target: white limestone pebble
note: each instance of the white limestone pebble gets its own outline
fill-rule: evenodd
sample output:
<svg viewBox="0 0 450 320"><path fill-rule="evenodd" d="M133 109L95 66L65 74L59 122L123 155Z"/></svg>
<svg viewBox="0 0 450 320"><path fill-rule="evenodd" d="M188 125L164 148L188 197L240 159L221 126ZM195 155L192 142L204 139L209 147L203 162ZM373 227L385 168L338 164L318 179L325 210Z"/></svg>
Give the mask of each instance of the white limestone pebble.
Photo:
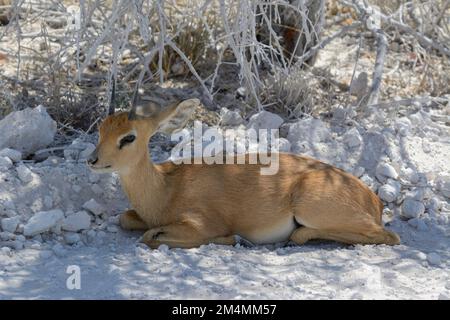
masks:
<svg viewBox="0 0 450 320"><path fill-rule="evenodd" d="M14 233L16 230L20 221L20 217L19 216L15 216L13 217L1 219L1 226L3 230L11 233Z"/></svg>
<svg viewBox="0 0 450 320"><path fill-rule="evenodd" d="M33 109L29 108L20 111L16 111L9 114L0 121L0 149L9 148L18 150L22 152L26 155L33 153L38 150L44 148L53 142L57 127L56 123L48 114L43 106L39 106Z"/></svg>
<svg viewBox="0 0 450 320"><path fill-rule="evenodd" d="M26 166L22 164L23 165L19 165L16 169L18 176L21 181L26 184L32 181L33 177L32 175L32 171Z"/></svg>
<svg viewBox="0 0 450 320"><path fill-rule="evenodd" d="M97 216L102 215L100 214L106 213L106 209L100 204L93 199L90 199L90 200L84 203L82 207L83 207L83 209L87 210Z"/></svg>
<svg viewBox="0 0 450 320"><path fill-rule="evenodd" d="M17 162L21 160L22 158L22 153L19 151L14 149L8 148L3 148L5 149L0 150L0 157L5 157L9 158L12 162Z"/></svg>
<svg viewBox="0 0 450 320"><path fill-rule="evenodd" d="M53 253L57 256L60 257L64 257L67 253L67 251L62 244L58 243L52 247L52 249Z"/></svg>
<svg viewBox="0 0 450 320"><path fill-rule="evenodd" d="M441 264L441 258L439 254L432 252L434 253L429 253L427 256L427 261L428 261L430 265L437 265Z"/></svg>
<svg viewBox="0 0 450 320"><path fill-rule="evenodd" d="M81 230L89 229L91 222L91 216L85 211L80 211L70 215L63 220L62 225L62 229L68 231L77 232Z"/></svg>
<svg viewBox="0 0 450 320"><path fill-rule="evenodd" d="M65 233L64 234L64 239L67 244L75 244L81 241L81 238L79 234L74 232L67 232Z"/></svg>
<svg viewBox="0 0 450 320"><path fill-rule="evenodd" d="M407 198L409 199L405 199L402 205L402 215L407 218L415 218L424 213L425 211L425 207L423 203L419 201L413 199Z"/></svg>
<svg viewBox="0 0 450 320"><path fill-rule="evenodd" d="M238 111L232 111L224 107L220 109L220 121L222 125L227 126L237 126L243 123L244 123L244 121Z"/></svg>
<svg viewBox="0 0 450 320"><path fill-rule="evenodd" d="M389 178L393 179L397 179L398 178L398 174L394 167L387 163L381 163L377 166L376 171L376 176L379 181L383 183Z"/></svg>
<svg viewBox="0 0 450 320"><path fill-rule="evenodd" d="M49 250L44 250L39 253L39 258L45 260L50 258L53 254L53 252Z"/></svg>
<svg viewBox="0 0 450 320"><path fill-rule="evenodd" d="M400 194L401 187L400 183L394 180L390 179L389 179L387 183L382 186L378 189L378 194L381 199L387 202L393 202L397 199Z"/></svg>
<svg viewBox="0 0 450 320"><path fill-rule="evenodd" d="M348 131L347 131L343 137L343 140L346 145L350 148L355 148L361 145L363 140L359 132L356 128L353 128Z"/></svg>
<svg viewBox="0 0 450 320"><path fill-rule="evenodd" d="M10 169L13 165L13 164L12 160L8 157L4 156L0 156L0 168L3 168L5 170Z"/></svg>
<svg viewBox="0 0 450 320"><path fill-rule="evenodd" d="M262 111L254 115L249 119L248 128L251 128L256 130L263 129L278 129L281 125L283 123L283 119L278 115L267 111Z"/></svg>
<svg viewBox="0 0 450 320"><path fill-rule="evenodd" d="M24 227L24 236L33 236L44 232L49 230L57 225L57 224L64 219L64 213L58 209L53 210L37 212L35 215L30 218L28 222Z"/></svg>
<svg viewBox="0 0 450 320"><path fill-rule="evenodd" d="M278 141L278 151L281 152L289 153L291 149L291 144L287 139L283 138L279 138Z"/></svg>
<svg viewBox="0 0 450 320"><path fill-rule="evenodd" d="M117 233L119 229L118 228L116 225L108 225L106 229L108 230L106 231L113 233Z"/></svg>

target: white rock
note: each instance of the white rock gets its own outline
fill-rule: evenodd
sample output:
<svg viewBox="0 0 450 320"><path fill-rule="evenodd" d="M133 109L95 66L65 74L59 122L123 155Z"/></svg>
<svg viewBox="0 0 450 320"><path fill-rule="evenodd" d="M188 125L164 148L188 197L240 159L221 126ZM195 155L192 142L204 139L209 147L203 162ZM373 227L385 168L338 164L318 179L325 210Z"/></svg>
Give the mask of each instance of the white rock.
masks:
<svg viewBox="0 0 450 320"><path fill-rule="evenodd" d="M118 228L116 225L108 225L106 229L107 229L108 232L114 233L118 232L119 229Z"/></svg>
<svg viewBox="0 0 450 320"><path fill-rule="evenodd" d="M64 239L67 244L74 244L82 240L79 234L74 232L66 232L64 235Z"/></svg>
<svg viewBox="0 0 450 320"><path fill-rule="evenodd" d="M420 178L419 174L413 169L411 168L407 168L401 171L402 175L405 179L413 184L417 184L419 182Z"/></svg>
<svg viewBox="0 0 450 320"><path fill-rule="evenodd" d="M53 254L52 251L48 250L44 250L39 253L39 258L45 260L49 259Z"/></svg>
<svg viewBox="0 0 450 320"><path fill-rule="evenodd" d="M427 255L427 261L428 261L430 265L437 265L441 264L441 258L438 254L433 252Z"/></svg>
<svg viewBox="0 0 450 320"><path fill-rule="evenodd" d="M423 201L425 196L425 190L422 188L416 188L412 190L407 192L406 191L405 199L410 199L418 201Z"/></svg>
<svg viewBox="0 0 450 320"><path fill-rule="evenodd" d="M13 165L13 163L11 159L5 156L0 156L0 168L4 169L2 170L7 170L11 168Z"/></svg>
<svg viewBox="0 0 450 320"><path fill-rule="evenodd" d="M344 143L350 148L355 148L361 145L363 140L359 132L356 128L352 128L344 134L343 139Z"/></svg>
<svg viewBox="0 0 450 320"><path fill-rule="evenodd" d="M90 172L89 175L89 182L94 183L95 183L99 182L100 178L99 174L92 172Z"/></svg>
<svg viewBox="0 0 450 320"><path fill-rule="evenodd" d="M20 151L13 149L9 148L5 148L1 150L0 151L0 157L8 157L11 161L16 162L20 161L22 158L22 154Z"/></svg>
<svg viewBox="0 0 450 320"><path fill-rule="evenodd" d="M73 214L65 218L62 223L62 229L68 231L76 232L82 230L89 229L91 222L91 218L89 214L85 211L80 211L78 212Z"/></svg>
<svg viewBox="0 0 450 320"><path fill-rule="evenodd" d="M387 183L382 186L378 189L378 194L381 199L387 202L393 202L397 199L400 194L401 187L400 183L394 180L390 179Z"/></svg>
<svg viewBox="0 0 450 320"><path fill-rule="evenodd" d="M436 180L436 187L445 197L450 198L450 176L440 175Z"/></svg>
<svg viewBox="0 0 450 320"><path fill-rule="evenodd" d="M52 197L48 196L45 196L44 199L43 203L46 209L51 209L51 208L53 205L53 201Z"/></svg>
<svg viewBox="0 0 450 320"><path fill-rule="evenodd" d="M9 232L14 233L16 230L20 221L20 217L16 216L14 217L1 219L1 225L3 230Z"/></svg>
<svg viewBox="0 0 450 320"><path fill-rule="evenodd" d="M398 174L394 167L386 163L381 163L377 166L376 171L376 175L377 179L381 182L385 182L387 178L397 179L398 178Z"/></svg>
<svg viewBox="0 0 450 320"><path fill-rule="evenodd" d="M32 172L28 167L22 164L23 165L19 165L16 169L19 179L24 183L28 183L32 181L33 177Z"/></svg>
<svg viewBox="0 0 450 320"><path fill-rule="evenodd" d="M106 209L100 204L93 199L91 199L82 205L83 209L85 209L91 212L95 215L98 216L104 213L106 213Z"/></svg>
<svg viewBox="0 0 450 320"><path fill-rule="evenodd" d="M408 118L404 117L403 117L395 121L395 127L398 133L402 136L406 136L411 129L412 124L410 120Z"/></svg>
<svg viewBox="0 0 450 320"><path fill-rule="evenodd" d="M441 201L436 197L434 197L430 199L428 203L427 208L432 211L437 213L438 212L442 209L443 206L442 201Z"/></svg>
<svg viewBox="0 0 450 320"><path fill-rule="evenodd" d="M424 253L419 251L417 254L417 258L420 260L424 260L423 261L427 259L427 255Z"/></svg>
<svg viewBox="0 0 450 320"><path fill-rule="evenodd" d="M86 143L84 150L80 152L79 157L79 159L87 159L95 149L97 147L91 143Z"/></svg>
<svg viewBox="0 0 450 320"><path fill-rule="evenodd" d="M94 194L99 195L101 195L103 193L103 189L97 184L93 184L91 187L91 188L94 193Z"/></svg>
<svg viewBox="0 0 450 320"><path fill-rule="evenodd" d="M49 230L57 225L61 221L64 219L64 215L62 211L58 209L47 211L42 211L37 213L33 216L32 216L28 222L24 227L24 236L33 236Z"/></svg>
<svg viewBox="0 0 450 320"><path fill-rule="evenodd" d="M326 142L331 138L331 134L325 123L318 119L309 118L307 119L303 119L289 125L289 129L287 137L291 144L294 144L300 141L306 141L309 143Z"/></svg>
<svg viewBox="0 0 450 320"><path fill-rule="evenodd" d="M10 232L4 231L2 232L0 232L0 240L6 241L10 240L14 240L16 239L16 235Z"/></svg>
<svg viewBox="0 0 450 320"><path fill-rule="evenodd" d="M405 199L402 205L402 215L407 218L415 218L424 213L425 211L425 207L423 203L422 202L411 199Z"/></svg>
<svg viewBox="0 0 450 320"><path fill-rule="evenodd" d="M359 178L360 177L362 177L365 172L365 168L363 167L360 166L356 167L353 171L353 175Z"/></svg>
<svg viewBox="0 0 450 320"><path fill-rule="evenodd" d="M31 154L38 150L46 147L53 142L57 127L56 123L48 114L43 106L39 106L33 109L28 108L21 111L16 111L9 114L4 119L0 120L0 149L9 148L18 150L25 155Z"/></svg>
<svg viewBox="0 0 450 320"><path fill-rule="evenodd" d="M244 123L244 121L240 114L236 111L232 111L226 108L221 108L220 113L221 120L220 121L222 125L227 126L237 126L243 123Z"/></svg>
<svg viewBox="0 0 450 320"><path fill-rule="evenodd" d="M67 253L67 251L64 247L64 246L59 243L58 243L52 247L52 250L56 256L60 257L64 257Z"/></svg>
<svg viewBox="0 0 450 320"><path fill-rule="evenodd" d="M256 130L263 129L279 129L279 128L283 122L283 119L279 116L273 113L266 111L262 111L252 116L249 120L248 126L246 127L251 128Z"/></svg>

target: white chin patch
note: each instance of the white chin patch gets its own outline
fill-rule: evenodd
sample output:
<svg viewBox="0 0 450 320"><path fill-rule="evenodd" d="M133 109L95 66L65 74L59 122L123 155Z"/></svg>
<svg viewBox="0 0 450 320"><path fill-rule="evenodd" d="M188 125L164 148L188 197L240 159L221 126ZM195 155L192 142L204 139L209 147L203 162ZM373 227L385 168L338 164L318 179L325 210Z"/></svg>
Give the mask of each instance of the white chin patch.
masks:
<svg viewBox="0 0 450 320"><path fill-rule="evenodd" d="M110 167L105 167L101 168L97 167L89 167L93 172L98 173L111 173L115 171Z"/></svg>

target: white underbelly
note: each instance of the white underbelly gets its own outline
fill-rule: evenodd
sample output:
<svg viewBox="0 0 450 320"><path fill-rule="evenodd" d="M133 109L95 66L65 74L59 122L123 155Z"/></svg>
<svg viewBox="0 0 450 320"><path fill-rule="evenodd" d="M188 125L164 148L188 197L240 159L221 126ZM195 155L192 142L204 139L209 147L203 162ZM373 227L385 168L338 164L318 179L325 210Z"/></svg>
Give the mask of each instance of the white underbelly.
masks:
<svg viewBox="0 0 450 320"><path fill-rule="evenodd" d="M255 244L268 244L287 241L290 237L292 233L297 227L292 216L288 216L282 221L267 228L263 228L252 231L245 235L240 235Z"/></svg>

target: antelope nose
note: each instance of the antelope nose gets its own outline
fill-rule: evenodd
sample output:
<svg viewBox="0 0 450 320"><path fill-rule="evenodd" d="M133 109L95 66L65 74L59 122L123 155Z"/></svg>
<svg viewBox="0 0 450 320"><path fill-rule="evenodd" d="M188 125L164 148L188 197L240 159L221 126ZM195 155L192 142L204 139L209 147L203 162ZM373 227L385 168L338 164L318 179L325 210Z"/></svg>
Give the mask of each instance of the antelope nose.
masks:
<svg viewBox="0 0 450 320"><path fill-rule="evenodd" d="M96 165L94 164L98 162L98 158L96 153L92 153L87 160L87 163L90 165Z"/></svg>

